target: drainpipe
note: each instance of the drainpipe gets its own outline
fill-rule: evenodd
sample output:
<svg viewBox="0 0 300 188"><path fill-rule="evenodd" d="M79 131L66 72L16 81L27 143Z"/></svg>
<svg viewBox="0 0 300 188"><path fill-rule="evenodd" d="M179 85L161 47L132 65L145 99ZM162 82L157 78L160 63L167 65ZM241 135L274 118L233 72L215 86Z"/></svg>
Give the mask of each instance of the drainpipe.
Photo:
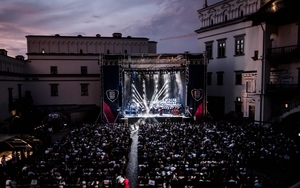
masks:
<svg viewBox="0 0 300 188"><path fill-rule="evenodd" d="M262 63L261 72L261 84L260 101L260 115L259 119L260 123L260 126L262 126L263 108L263 103L265 91L264 92L265 87L264 86L265 82L263 81L265 81L264 77L265 73L264 75L265 69L265 57L266 59L265 48L266 32L265 28L264 28L263 24L260 24L263 32L263 36L262 57L261 59ZM265 26L266 28L266 24L265 22Z"/></svg>

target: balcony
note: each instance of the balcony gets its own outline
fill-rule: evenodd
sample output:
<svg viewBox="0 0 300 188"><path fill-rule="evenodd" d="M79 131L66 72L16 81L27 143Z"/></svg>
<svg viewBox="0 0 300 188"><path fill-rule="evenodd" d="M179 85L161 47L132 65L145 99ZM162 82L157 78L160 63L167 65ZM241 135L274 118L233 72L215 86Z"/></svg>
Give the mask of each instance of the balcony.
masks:
<svg viewBox="0 0 300 188"><path fill-rule="evenodd" d="M289 93L293 92L293 94L300 94L300 85L298 84L267 84L267 92L270 93L280 93L278 92L283 93Z"/></svg>
<svg viewBox="0 0 300 188"><path fill-rule="evenodd" d="M271 63L283 64L290 63L293 58L300 57L300 45L291 45L293 46L288 46L273 48L268 49L267 56Z"/></svg>

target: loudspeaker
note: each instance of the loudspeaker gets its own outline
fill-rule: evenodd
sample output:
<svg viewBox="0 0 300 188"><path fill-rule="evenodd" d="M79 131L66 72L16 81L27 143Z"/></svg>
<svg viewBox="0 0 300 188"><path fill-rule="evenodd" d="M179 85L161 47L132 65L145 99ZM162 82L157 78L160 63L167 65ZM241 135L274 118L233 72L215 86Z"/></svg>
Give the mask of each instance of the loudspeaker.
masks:
<svg viewBox="0 0 300 188"><path fill-rule="evenodd" d="M122 91L122 86L120 83L119 88L119 107L122 107L122 96L123 98Z"/></svg>
<svg viewBox="0 0 300 188"><path fill-rule="evenodd" d="M191 93L190 84L188 84L187 87L187 106L191 105L190 104L190 100L191 96L190 98Z"/></svg>

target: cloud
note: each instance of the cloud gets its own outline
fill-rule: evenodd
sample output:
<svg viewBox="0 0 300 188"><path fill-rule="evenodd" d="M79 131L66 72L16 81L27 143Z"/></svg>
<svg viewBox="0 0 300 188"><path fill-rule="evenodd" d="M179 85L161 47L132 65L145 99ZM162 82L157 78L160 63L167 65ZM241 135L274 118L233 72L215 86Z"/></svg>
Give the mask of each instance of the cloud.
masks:
<svg viewBox="0 0 300 188"><path fill-rule="evenodd" d="M191 43L192 38L178 40L160 41L161 38L192 33L199 27L199 22L197 12L203 5L203 1L195 0L151 0L147 1L135 0L72 0L54 0L48 1L24 0L2 0L0 10L0 35L2 42L1 48L17 51L8 54L25 55L26 51L26 35L52 35L56 34L65 35L83 35L94 36L99 33L103 36L110 36L115 32L121 32L124 36L141 37L145 37L158 42L158 47L162 52L166 47L166 50L173 49L176 51L182 51L178 48L174 49L177 45L172 45L172 42L176 43L181 42L182 46L191 44L196 52L197 46L197 41ZM208 0L209 2L218 0ZM194 37L193 40L198 40Z"/></svg>

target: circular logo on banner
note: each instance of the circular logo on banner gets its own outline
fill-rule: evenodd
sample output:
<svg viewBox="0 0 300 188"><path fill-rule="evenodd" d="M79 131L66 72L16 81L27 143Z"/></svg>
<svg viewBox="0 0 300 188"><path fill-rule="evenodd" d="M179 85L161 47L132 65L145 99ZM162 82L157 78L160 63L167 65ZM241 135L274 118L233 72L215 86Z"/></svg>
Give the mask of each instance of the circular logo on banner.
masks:
<svg viewBox="0 0 300 188"><path fill-rule="evenodd" d="M106 93L107 98L112 102L116 101L118 99L119 91L115 89L116 90L107 90Z"/></svg>
<svg viewBox="0 0 300 188"><path fill-rule="evenodd" d="M202 99L203 97L203 95L204 93L202 89L192 89L191 92L191 94L194 100L198 101Z"/></svg>

